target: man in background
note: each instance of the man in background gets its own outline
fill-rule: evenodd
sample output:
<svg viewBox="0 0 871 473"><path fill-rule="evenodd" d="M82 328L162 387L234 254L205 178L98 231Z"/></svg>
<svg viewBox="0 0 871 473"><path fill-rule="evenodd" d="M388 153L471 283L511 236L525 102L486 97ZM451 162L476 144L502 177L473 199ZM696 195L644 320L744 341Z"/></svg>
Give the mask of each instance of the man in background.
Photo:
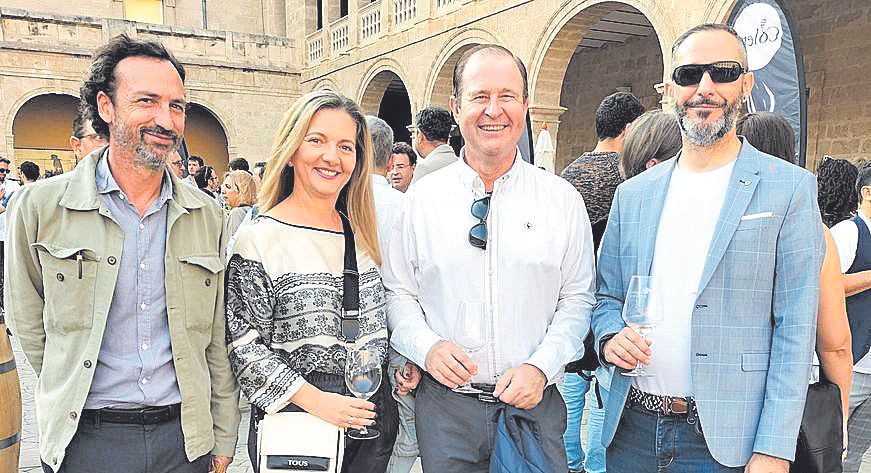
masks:
<svg viewBox="0 0 871 473"><path fill-rule="evenodd" d="M413 141L414 147L420 156L420 160L415 169L413 176L412 183L417 181L427 174L453 163L458 159L453 150L447 143L450 137L450 133L453 126L453 120L450 111L438 107L430 106L419 111L415 119L417 129Z"/></svg>
<svg viewBox="0 0 871 473"><path fill-rule="evenodd" d="M413 148L408 143L400 142L393 145L389 168L390 170L389 175L392 187L402 192L406 192L412 181L413 174L415 170L417 162L417 155Z"/></svg>

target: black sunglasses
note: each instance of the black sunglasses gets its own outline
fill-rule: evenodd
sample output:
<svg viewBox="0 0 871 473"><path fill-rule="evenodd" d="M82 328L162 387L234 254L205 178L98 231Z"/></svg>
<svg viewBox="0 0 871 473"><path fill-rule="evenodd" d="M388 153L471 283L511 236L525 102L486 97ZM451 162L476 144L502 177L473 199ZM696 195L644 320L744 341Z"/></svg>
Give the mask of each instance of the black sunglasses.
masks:
<svg viewBox="0 0 871 473"><path fill-rule="evenodd" d="M469 241L471 245L482 250L486 249L488 233L486 221L489 212L490 196L488 195L480 199L474 201L471 207L471 213L473 217L479 219L479 223L475 224L469 231Z"/></svg>
<svg viewBox="0 0 871 473"><path fill-rule="evenodd" d="M744 73L748 71L737 61L721 61L708 64L691 64L680 66L674 69L672 76L673 81L680 86L687 86L699 84L703 77L705 72L708 72L712 81L716 83L730 83L735 81Z"/></svg>

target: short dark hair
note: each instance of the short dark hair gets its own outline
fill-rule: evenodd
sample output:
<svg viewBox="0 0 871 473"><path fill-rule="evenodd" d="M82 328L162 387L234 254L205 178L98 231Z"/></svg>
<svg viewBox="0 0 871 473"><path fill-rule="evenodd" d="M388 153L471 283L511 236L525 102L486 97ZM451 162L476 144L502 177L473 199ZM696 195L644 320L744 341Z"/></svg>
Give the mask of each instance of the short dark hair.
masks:
<svg viewBox="0 0 871 473"><path fill-rule="evenodd" d="M408 156L410 166L416 166L418 158L417 155L412 146L407 143L403 142L398 142L393 144L392 149L392 154L404 154Z"/></svg>
<svg viewBox="0 0 871 473"><path fill-rule="evenodd" d="M203 166L195 173L194 178L197 185L200 189L207 187L209 180L213 177L217 177L214 170L211 166Z"/></svg>
<svg viewBox="0 0 871 473"><path fill-rule="evenodd" d="M795 143L795 133L788 121L782 116L774 112L759 112L749 113L740 117L737 123L737 133L745 137L749 143L762 152L777 157L793 164L796 162Z"/></svg>
<svg viewBox="0 0 871 473"><path fill-rule="evenodd" d="M824 156L817 168L818 196L818 203L824 225L830 227L842 221L851 217L856 208L856 195L851 187L857 183L858 170L851 162L841 159L834 159L829 156Z"/></svg>
<svg viewBox="0 0 871 473"><path fill-rule="evenodd" d="M244 157L239 157L234 159L229 162L229 166L230 170L239 170L248 171L250 174L250 169L248 161Z"/></svg>
<svg viewBox="0 0 871 473"><path fill-rule="evenodd" d="M596 132L599 141L609 138L616 138L623 132L626 126L645 112L645 108L633 94L626 92L616 92L604 98L596 110Z"/></svg>
<svg viewBox="0 0 871 473"><path fill-rule="evenodd" d="M11 161L8 159L4 157L0 157L0 163L4 163L8 165L11 165Z"/></svg>
<svg viewBox="0 0 871 473"><path fill-rule="evenodd" d="M871 166L865 166L861 167L863 168L857 172L856 186L856 191L858 195L858 203L861 204L862 200L861 192L862 188L867 186L871 186Z"/></svg>
<svg viewBox="0 0 871 473"><path fill-rule="evenodd" d="M197 162L200 167L204 166L204 159L196 155L191 155L188 157L188 161L193 161Z"/></svg>
<svg viewBox="0 0 871 473"><path fill-rule="evenodd" d="M735 29L728 25L720 23L705 23L696 26L688 30L679 36L672 45L671 53L672 57L672 63L677 65L675 61L678 49L690 36L697 33L711 31L723 31L732 35L740 45L743 57L741 62L744 67L748 65L746 45Z"/></svg>
<svg viewBox="0 0 871 473"><path fill-rule="evenodd" d="M462 85L462 75L467 63L475 54L485 51L508 56L512 58L516 64L521 75L523 84L523 98L525 102L528 98L528 87L527 70L521 59L505 47L494 44L480 44L469 49L462 54L454 68L452 78L453 97L459 102L461 101Z"/></svg>
<svg viewBox="0 0 871 473"><path fill-rule="evenodd" d="M183 83L185 79L185 71L183 67L173 54L160 43L151 41L144 41L131 38L124 33L111 39L108 43L97 50L89 69L88 76L84 81L80 89L81 101L81 107L86 117L92 119L92 126L97 134L107 137L111 134L108 125L98 114L97 95L101 91L107 94L114 103L117 84L115 71L119 63L125 58L139 56L156 58L170 62L178 73Z"/></svg>
<svg viewBox="0 0 871 473"><path fill-rule="evenodd" d="M31 161L23 161L19 166L21 173L30 181L35 181L39 179L40 175L40 170L39 166L35 163Z"/></svg>
<svg viewBox="0 0 871 473"><path fill-rule="evenodd" d="M439 107L429 106L419 111L415 118L417 130L422 133L428 141L448 143L453 125L453 119L450 111Z"/></svg>

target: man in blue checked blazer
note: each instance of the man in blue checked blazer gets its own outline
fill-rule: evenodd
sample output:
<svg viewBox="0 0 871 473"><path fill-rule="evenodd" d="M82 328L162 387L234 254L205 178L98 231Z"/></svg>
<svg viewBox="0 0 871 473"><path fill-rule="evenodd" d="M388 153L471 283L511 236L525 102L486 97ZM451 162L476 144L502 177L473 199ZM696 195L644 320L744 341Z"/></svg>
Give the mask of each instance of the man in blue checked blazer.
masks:
<svg viewBox="0 0 871 473"><path fill-rule="evenodd" d="M673 74L665 89L682 129L683 149L678 156L639 175L618 187L600 251L597 302L592 322L601 361L617 368L611 387L603 433L609 473L646 472L787 472L795 453L796 440L804 405L814 345L819 276L824 246L814 176L803 169L760 152L736 135L735 124L740 105L753 87L753 74L747 71L746 52L736 32L726 25L708 24L697 26L677 39L672 52ZM626 326L620 315L632 275L654 275L661 284L664 319L646 339ZM652 374L643 378L624 375L640 361Z"/></svg>

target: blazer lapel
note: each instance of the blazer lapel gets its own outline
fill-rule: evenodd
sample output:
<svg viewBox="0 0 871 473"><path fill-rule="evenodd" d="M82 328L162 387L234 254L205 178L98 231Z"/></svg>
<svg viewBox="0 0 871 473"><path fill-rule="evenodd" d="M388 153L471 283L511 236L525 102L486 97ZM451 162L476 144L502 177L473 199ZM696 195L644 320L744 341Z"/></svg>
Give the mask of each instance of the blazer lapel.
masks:
<svg viewBox="0 0 871 473"><path fill-rule="evenodd" d="M639 243L636 275L650 275L659 222L662 211L667 194L671 177L680 155L676 156L646 172L659 171L658 167L662 167L662 173L654 179L648 182L640 198L638 234L636 235L636 239Z"/></svg>
<svg viewBox="0 0 871 473"><path fill-rule="evenodd" d="M700 282L698 293L702 292L709 282L713 274L723 257L735 231L747 209L760 179L756 155L757 151L745 141L737 158L717 224Z"/></svg>

